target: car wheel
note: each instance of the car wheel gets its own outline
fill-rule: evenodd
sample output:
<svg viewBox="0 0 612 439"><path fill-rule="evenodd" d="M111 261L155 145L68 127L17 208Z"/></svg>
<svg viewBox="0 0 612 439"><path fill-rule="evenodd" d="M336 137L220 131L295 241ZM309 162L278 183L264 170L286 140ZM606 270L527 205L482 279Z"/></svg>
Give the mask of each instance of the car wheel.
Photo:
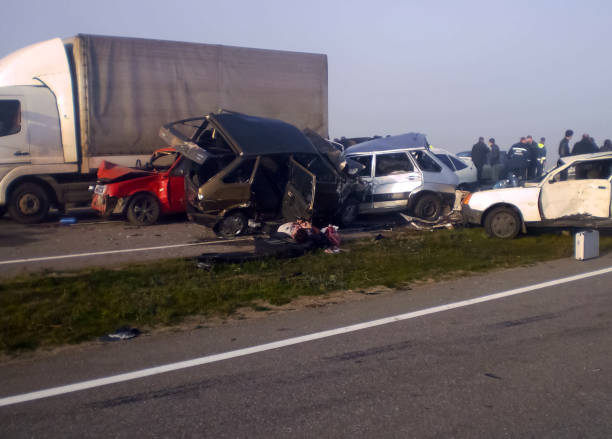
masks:
<svg viewBox="0 0 612 439"><path fill-rule="evenodd" d="M219 235L226 237L231 237L242 234L246 231L248 223L245 214L239 211L235 211L227 214L218 224L216 228Z"/></svg>
<svg viewBox="0 0 612 439"><path fill-rule="evenodd" d="M489 236L504 239L514 239L518 234L521 227L521 220L516 211L508 207L499 207L492 210L485 218L485 230Z"/></svg>
<svg viewBox="0 0 612 439"><path fill-rule="evenodd" d="M441 201L439 197L433 194L425 194L419 198L414 208L414 214L415 216L426 220L433 221L437 220L441 216L442 205Z"/></svg>
<svg viewBox="0 0 612 439"><path fill-rule="evenodd" d="M160 209L158 201L151 194L136 194L130 202L127 211L127 217L130 223L140 226L146 226L154 224L159 219L160 213Z"/></svg>
<svg viewBox="0 0 612 439"><path fill-rule="evenodd" d="M344 205L340 213L339 221L342 226L348 226L355 222L355 221L359 215L359 202L354 199L349 199Z"/></svg>
<svg viewBox="0 0 612 439"><path fill-rule="evenodd" d="M11 195L8 210L12 218L19 223L26 224L38 223L45 218L49 210L50 204L49 197L46 191L40 185L33 183L25 183L17 186Z"/></svg>

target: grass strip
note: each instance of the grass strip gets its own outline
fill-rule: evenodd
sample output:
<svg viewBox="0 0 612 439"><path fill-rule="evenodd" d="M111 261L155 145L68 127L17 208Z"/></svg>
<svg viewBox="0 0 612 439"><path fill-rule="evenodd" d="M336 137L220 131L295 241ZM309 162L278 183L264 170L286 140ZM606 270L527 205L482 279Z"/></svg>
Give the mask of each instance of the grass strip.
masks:
<svg viewBox="0 0 612 439"><path fill-rule="evenodd" d="M347 243L344 248L349 251L334 255L317 252L289 260L266 259L239 264L217 265L210 271L198 269L193 259L170 260L137 265L129 265L116 269L97 269L73 272L34 274L0 282L0 351L10 354L33 349L94 339L126 324L144 329L176 324L189 315L229 315L239 307L248 306L258 309L262 301L275 305L287 303L298 296L322 294L336 290L361 289L374 286L401 287L418 280L438 280L449 276L528 264L570 256L573 250L572 237L556 234L533 235L507 241L488 239L482 229L462 229L451 231L393 233L393 237L380 240L367 239ZM612 237L602 237L599 245L602 252L612 250Z"/></svg>

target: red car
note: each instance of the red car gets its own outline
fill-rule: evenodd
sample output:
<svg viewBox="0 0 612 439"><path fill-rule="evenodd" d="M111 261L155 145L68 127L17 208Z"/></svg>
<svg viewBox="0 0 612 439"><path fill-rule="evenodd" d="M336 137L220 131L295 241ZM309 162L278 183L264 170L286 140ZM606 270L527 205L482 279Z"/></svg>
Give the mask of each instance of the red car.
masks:
<svg viewBox="0 0 612 439"><path fill-rule="evenodd" d="M139 225L150 225L156 222L162 214L185 212L184 178L185 167L189 166L189 161L182 158L175 148L167 147L154 152L149 163L143 168L136 168L124 167L104 161L97 171L98 180L95 187L91 206L103 216L109 216L114 213L125 215L132 224Z"/></svg>

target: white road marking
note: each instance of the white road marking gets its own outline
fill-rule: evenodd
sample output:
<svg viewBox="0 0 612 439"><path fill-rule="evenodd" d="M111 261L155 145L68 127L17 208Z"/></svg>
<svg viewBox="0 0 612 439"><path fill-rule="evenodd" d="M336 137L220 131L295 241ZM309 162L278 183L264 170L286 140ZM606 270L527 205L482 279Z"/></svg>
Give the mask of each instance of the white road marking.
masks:
<svg viewBox="0 0 612 439"><path fill-rule="evenodd" d="M124 249L81 253L61 255L8 260L0 261L0 265L4 265L24 263L46 261L63 259L74 258L97 256L105 255L147 251L162 250L176 248L207 245L228 243L233 242L249 241L252 238L236 238L236 239L191 243L176 244L160 246L142 248Z"/></svg>
<svg viewBox="0 0 612 439"><path fill-rule="evenodd" d="M168 364L116 375L47 389L23 394L0 398L0 407L69 393L132 380L216 362L294 345L357 331L437 313L509 297L559 285L598 276L612 272L612 266L603 269L536 284L479 297L451 303L393 316L296 337L286 339L255 346Z"/></svg>

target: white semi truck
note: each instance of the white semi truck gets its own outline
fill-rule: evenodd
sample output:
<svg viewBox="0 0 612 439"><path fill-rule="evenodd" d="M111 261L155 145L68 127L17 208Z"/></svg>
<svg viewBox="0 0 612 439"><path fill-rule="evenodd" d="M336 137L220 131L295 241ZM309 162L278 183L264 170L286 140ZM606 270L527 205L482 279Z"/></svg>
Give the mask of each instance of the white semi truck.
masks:
<svg viewBox="0 0 612 439"><path fill-rule="evenodd" d="M71 206L88 203L92 196L86 189L95 179L96 168L105 160L132 167L139 160L146 162L152 152L160 146L159 130L164 123L216 111L222 108L287 121L302 129L310 128L326 138L328 133L327 92L327 55L190 43L81 34L67 39L58 38L28 46L0 59L0 215L8 211L14 220L24 223L41 222L52 206L62 211Z"/></svg>

